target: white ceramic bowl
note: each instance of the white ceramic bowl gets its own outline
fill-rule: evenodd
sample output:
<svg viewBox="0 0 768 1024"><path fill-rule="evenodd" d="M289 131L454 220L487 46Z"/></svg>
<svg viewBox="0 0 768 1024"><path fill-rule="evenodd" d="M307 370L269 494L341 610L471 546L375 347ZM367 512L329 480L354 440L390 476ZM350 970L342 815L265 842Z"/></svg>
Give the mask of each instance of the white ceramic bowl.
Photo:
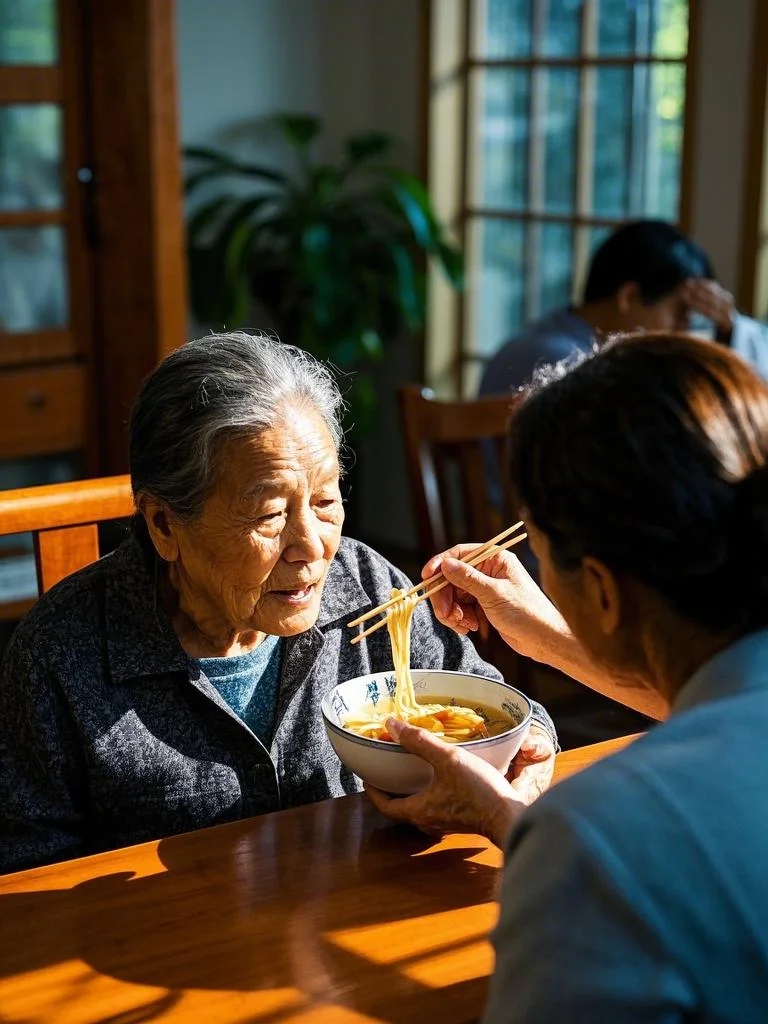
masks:
<svg viewBox="0 0 768 1024"><path fill-rule="evenodd" d="M394 689L394 673L390 671L363 676L338 684L325 697L321 706L328 737L336 753L347 768L366 782L391 794L413 794L428 785L432 777L432 767L422 759L404 750L399 744L366 738L344 728L341 724L348 715L372 706L378 711L389 710ZM467 673L438 670L411 670L415 693L420 698L453 697L459 705L472 708L485 705L512 719L515 724L505 731L489 738L469 741L460 745L504 772L522 744L531 720L531 703L521 692L503 682Z"/></svg>

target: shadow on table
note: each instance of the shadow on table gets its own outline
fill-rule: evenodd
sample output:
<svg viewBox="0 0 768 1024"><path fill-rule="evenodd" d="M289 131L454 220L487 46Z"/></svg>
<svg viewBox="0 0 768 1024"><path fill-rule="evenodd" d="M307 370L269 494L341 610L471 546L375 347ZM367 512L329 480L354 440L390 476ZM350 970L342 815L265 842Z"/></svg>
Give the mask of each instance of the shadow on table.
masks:
<svg viewBox="0 0 768 1024"><path fill-rule="evenodd" d="M99 973L131 984L162 987L168 995L133 1012L100 1019L106 1024L134 1024L161 1018L188 988L241 992L298 989L292 1004L239 1019L267 1024L312 1005L342 1006L387 1022L440 1018L442 1024L477 1019L484 1001L487 979L467 951L485 940L494 911L451 912L494 902L498 870L473 858L487 849L469 836L458 848L436 848L435 841L411 829L386 823L361 799L352 814L346 801L328 801L316 815L289 831L280 826L280 816L243 822L198 845L201 834L162 840L157 849L165 871L138 878L128 871L108 874L60 890L0 895L0 979L78 959ZM444 957L449 973L436 988L431 962Z"/></svg>

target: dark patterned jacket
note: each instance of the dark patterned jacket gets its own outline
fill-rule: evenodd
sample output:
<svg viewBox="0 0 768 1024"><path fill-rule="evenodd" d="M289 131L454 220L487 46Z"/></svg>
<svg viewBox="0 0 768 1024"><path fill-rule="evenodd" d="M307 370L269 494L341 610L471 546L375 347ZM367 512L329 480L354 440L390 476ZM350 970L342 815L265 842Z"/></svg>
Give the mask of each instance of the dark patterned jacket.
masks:
<svg viewBox="0 0 768 1024"><path fill-rule="evenodd" d="M111 554L60 583L40 599L11 637L0 675L0 873L86 854L357 791L361 782L342 767L328 742L319 709L324 694L338 681L392 667L387 630L381 630L353 647L346 621L388 598L392 587L409 587L408 579L369 547L345 538L329 570L316 626L285 641L273 740L269 751L234 713L180 645L169 619L157 605L154 574L138 541L132 537ZM412 636L412 661L415 666L456 669L497 677L499 672L480 659L471 643L439 625L426 601L415 608ZM536 716L554 731L544 710L536 706Z"/></svg>

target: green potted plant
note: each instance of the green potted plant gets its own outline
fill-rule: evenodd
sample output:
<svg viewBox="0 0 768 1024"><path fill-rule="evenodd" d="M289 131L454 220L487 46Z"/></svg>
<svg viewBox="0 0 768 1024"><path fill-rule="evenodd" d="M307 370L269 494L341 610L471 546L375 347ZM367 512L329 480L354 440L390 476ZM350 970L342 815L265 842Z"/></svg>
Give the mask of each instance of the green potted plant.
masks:
<svg viewBox="0 0 768 1024"><path fill-rule="evenodd" d="M459 251L447 241L424 187L415 176L386 162L395 140L380 132L357 133L344 140L342 159L335 165L316 161L312 152L321 130L321 121L311 116L279 115L273 123L294 153L294 166L289 172L239 161L218 150L196 147L184 151L191 167L185 183L188 196L214 181L218 190L194 209L187 223L192 307L199 322L233 329L246 323L254 302L268 312L282 338L335 365L342 372L355 371L347 395L352 436L362 437L375 423L376 395L371 372L385 345L403 329L417 330L424 324L427 260L435 259L455 288L462 287L462 260ZM244 179L254 187L246 194L231 188L234 179Z"/></svg>

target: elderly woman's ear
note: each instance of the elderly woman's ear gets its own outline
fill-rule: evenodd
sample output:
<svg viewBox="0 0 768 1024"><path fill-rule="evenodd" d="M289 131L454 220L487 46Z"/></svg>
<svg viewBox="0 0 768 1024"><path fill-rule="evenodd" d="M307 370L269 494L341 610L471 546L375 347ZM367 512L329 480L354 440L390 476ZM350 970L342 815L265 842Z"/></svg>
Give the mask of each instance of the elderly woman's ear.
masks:
<svg viewBox="0 0 768 1024"><path fill-rule="evenodd" d="M175 562L178 558L179 553L178 542L167 507L164 503L150 496L142 495L137 500L138 509L144 517L151 540L158 555L166 562Z"/></svg>

